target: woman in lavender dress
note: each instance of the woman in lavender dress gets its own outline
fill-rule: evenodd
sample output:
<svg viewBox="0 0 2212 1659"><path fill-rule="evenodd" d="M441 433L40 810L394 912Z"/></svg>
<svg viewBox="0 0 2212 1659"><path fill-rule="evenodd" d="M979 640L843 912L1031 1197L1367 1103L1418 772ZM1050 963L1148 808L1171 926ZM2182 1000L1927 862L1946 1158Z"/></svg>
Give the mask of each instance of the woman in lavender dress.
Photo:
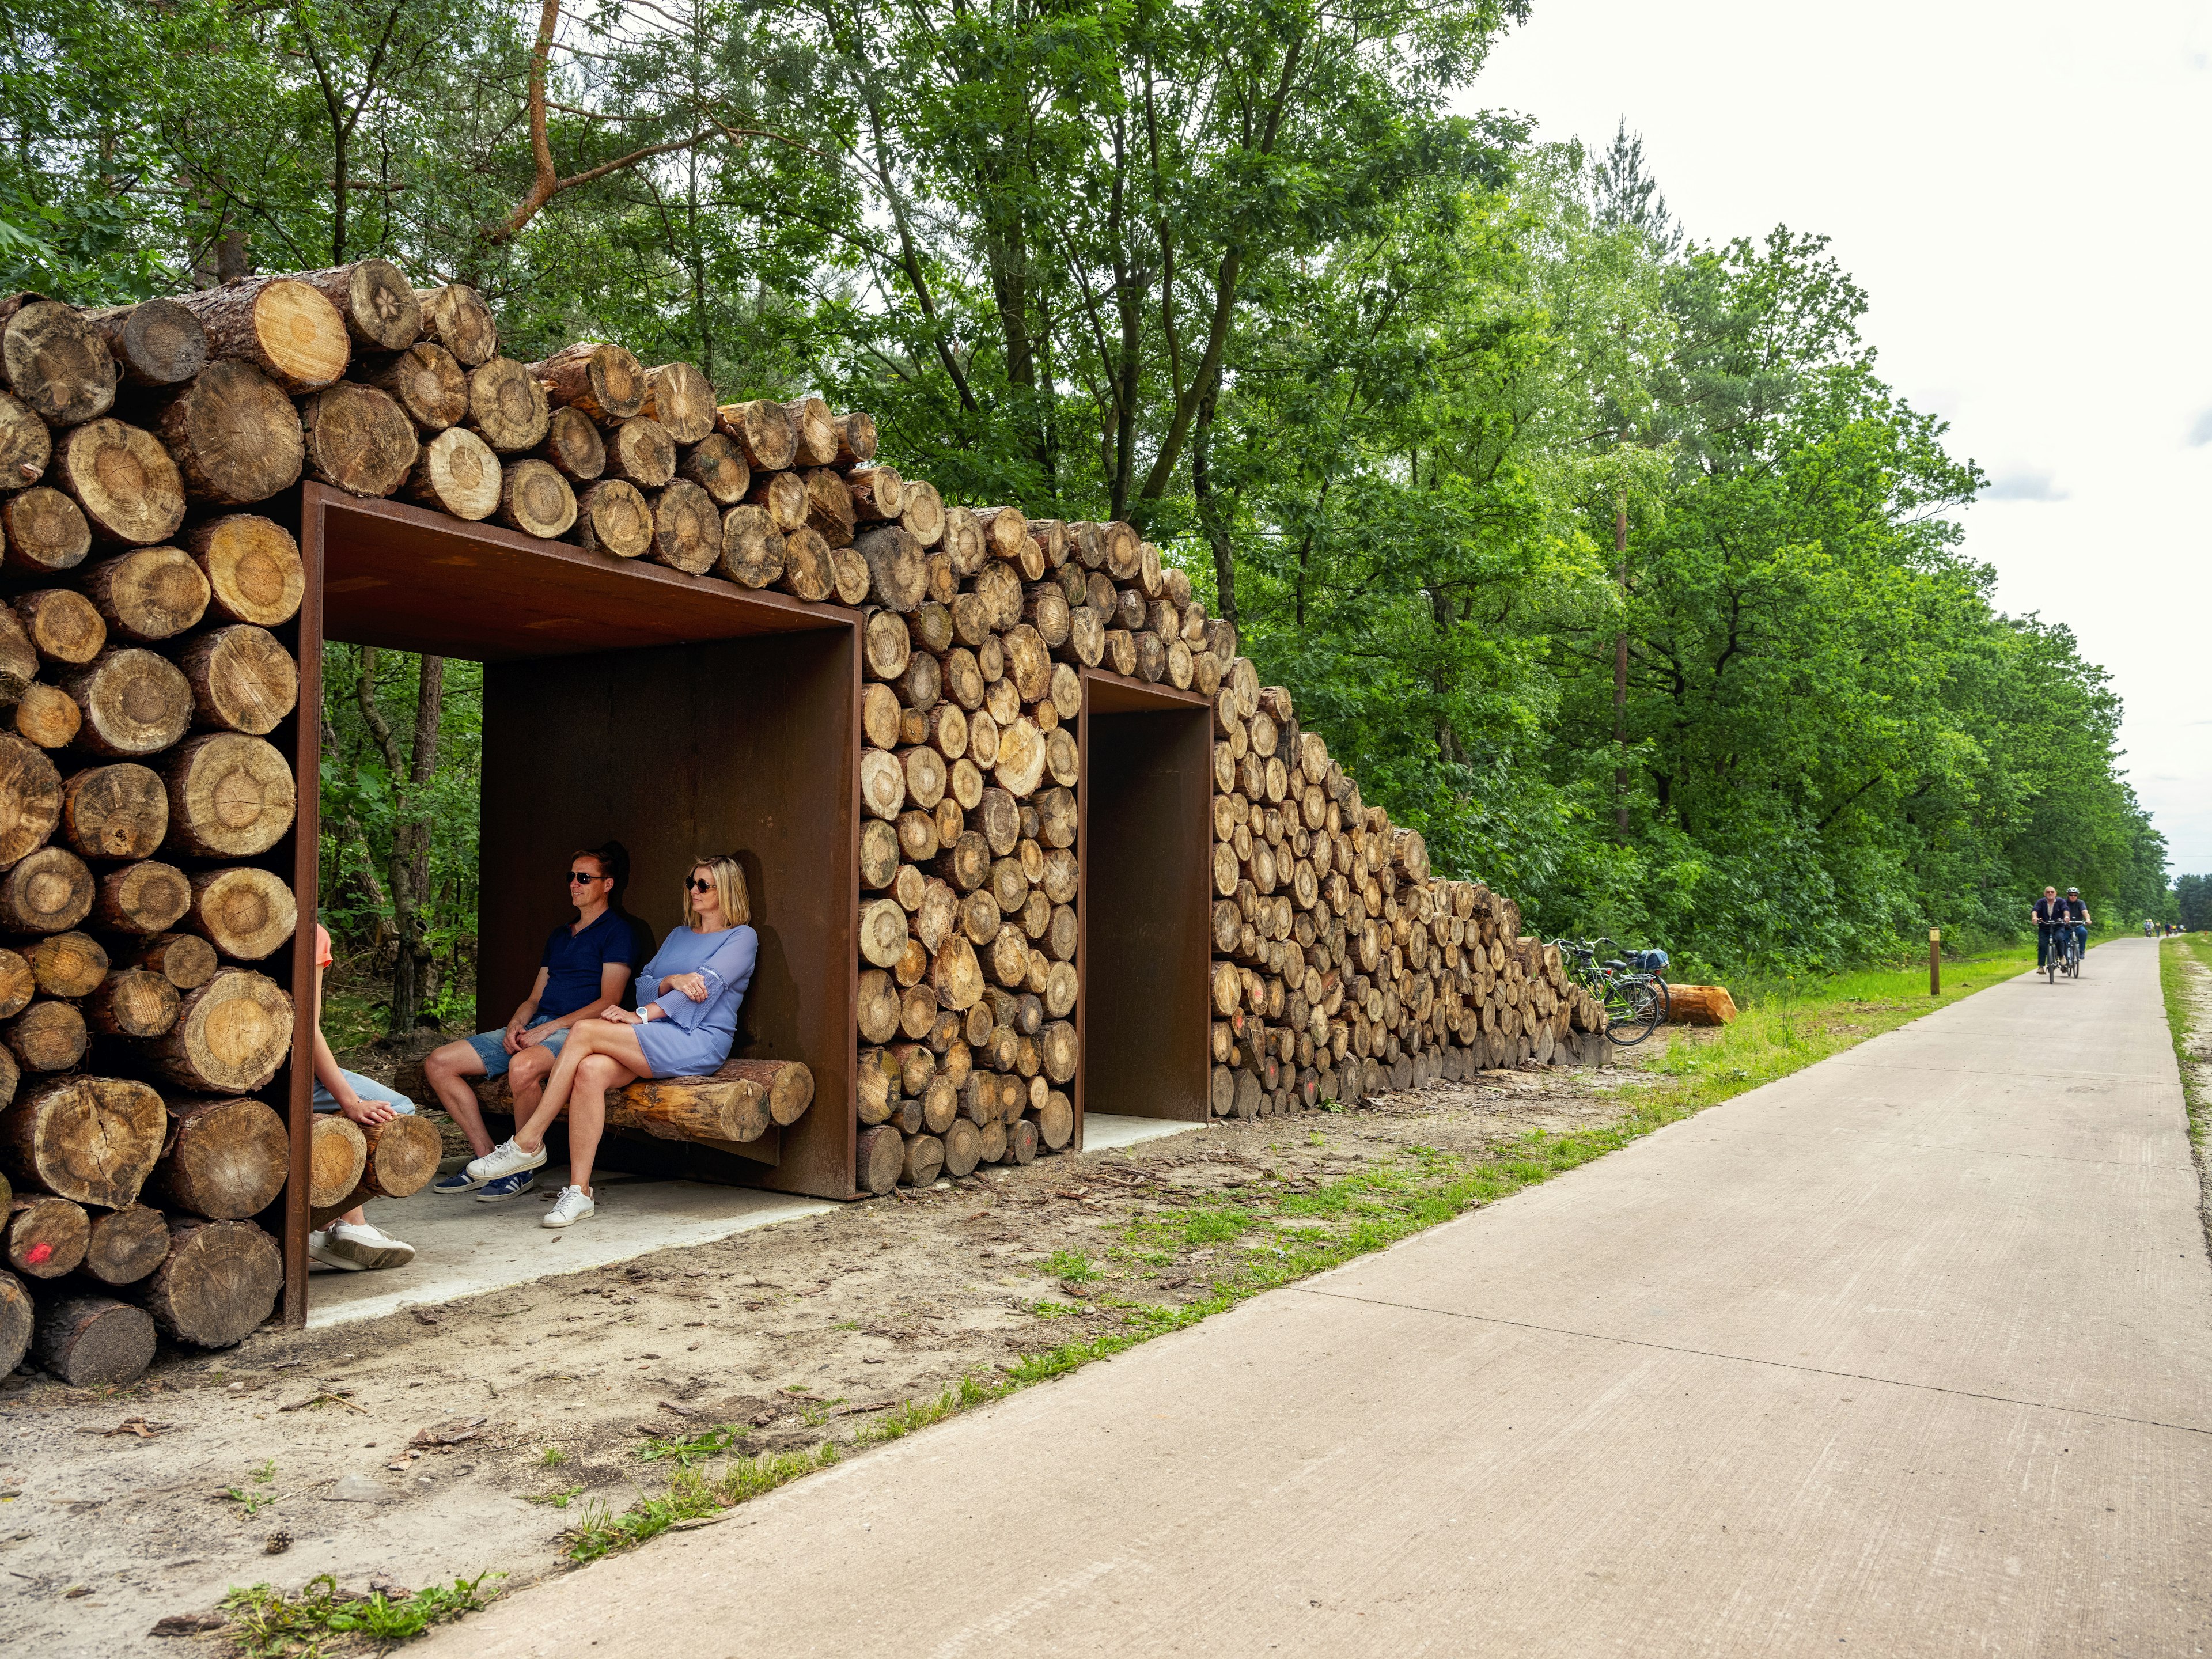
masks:
<svg viewBox="0 0 2212 1659"><path fill-rule="evenodd" d="M726 855L697 861L687 877L684 925L672 932L636 979L636 1013L615 1007L574 1026L535 1111L508 1140L468 1166L471 1178L490 1179L543 1165L544 1132L564 1109L569 1115L570 1179L542 1224L562 1228L596 1213L590 1180L594 1153L605 1122L605 1092L639 1079L712 1073L725 1062L734 1041L737 1015L752 977L757 956L757 934L749 925L749 896L742 867Z"/></svg>

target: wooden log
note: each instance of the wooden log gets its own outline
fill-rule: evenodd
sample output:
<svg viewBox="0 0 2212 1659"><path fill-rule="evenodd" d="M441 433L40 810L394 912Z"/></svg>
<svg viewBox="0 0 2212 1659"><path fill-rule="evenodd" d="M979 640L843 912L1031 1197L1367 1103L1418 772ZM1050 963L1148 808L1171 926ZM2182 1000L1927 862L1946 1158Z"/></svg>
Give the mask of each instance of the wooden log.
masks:
<svg viewBox="0 0 2212 1659"><path fill-rule="evenodd" d="M796 424L785 405L766 399L722 405L716 411L716 428L739 445L750 469L756 472L775 472L791 468L796 457L798 437Z"/></svg>
<svg viewBox="0 0 2212 1659"><path fill-rule="evenodd" d="M131 305L82 313L82 321L105 338L112 361L123 381L142 387L161 387L184 383L200 373L207 361L206 336L196 315L173 298L155 297Z"/></svg>
<svg viewBox="0 0 2212 1659"><path fill-rule="evenodd" d="M112 1036L148 1039L162 1036L174 1025L180 1003L177 988L161 974L143 969L126 968L110 973L85 1001L86 1018L94 1030Z"/></svg>
<svg viewBox="0 0 2212 1659"><path fill-rule="evenodd" d="M30 1355L38 1365L72 1388L118 1387L137 1379L152 1361L158 1344L155 1323L145 1310L107 1297L88 1294L71 1294L39 1304Z"/></svg>
<svg viewBox="0 0 2212 1659"><path fill-rule="evenodd" d="M311 1120L309 1154L310 1207L316 1210L350 1208L349 1198L359 1188L367 1166L368 1144L364 1128L337 1112L317 1112Z"/></svg>
<svg viewBox="0 0 2212 1659"><path fill-rule="evenodd" d="M921 605L926 596L927 577L923 553L919 543L899 526L887 526L860 536L854 546L868 568L870 601L896 613L913 612Z"/></svg>
<svg viewBox="0 0 2212 1659"><path fill-rule="evenodd" d="M674 478L677 458L676 446L660 423L641 416L621 422L606 436L605 476L627 480L646 491L658 490Z"/></svg>
<svg viewBox="0 0 2212 1659"><path fill-rule="evenodd" d="M799 475L806 495L805 523L823 537L826 544L833 548L853 545L857 523L850 493L842 477L827 466L810 468Z"/></svg>
<svg viewBox="0 0 2212 1659"><path fill-rule="evenodd" d="M179 302L197 315L204 328L210 358L237 360L250 364L294 396L314 392L340 379L350 361L351 347L345 319L323 294L299 278L270 275L179 296Z"/></svg>
<svg viewBox="0 0 2212 1659"><path fill-rule="evenodd" d="M195 990L212 978L220 965L211 943L192 934L163 933L145 939L143 943L121 952L118 962L159 974L180 992Z"/></svg>
<svg viewBox="0 0 2212 1659"><path fill-rule="evenodd" d="M1684 1024L1721 1025L1733 1023L1738 1012L1727 988L1720 986L1674 984L1670 982L1668 987L1669 1023Z"/></svg>
<svg viewBox="0 0 2212 1659"><path fill-rule="evenodd" d="M757 1080L729 1075L726 1066L714 1076L643 1079L607 1093L607 1121L611 1127L638 1129L662 1139L750 1142L765 1134L772 1125L763 1088Z"/></svg>
<svg viewBox="0 0 2212 1659"><path fill-rule="evenodd" d="M732 439L720 432L712 432L685 451L678 466L678 474L702 487L719 507L727 509L744 501L751 487L751 474L741 447Z"/></svg>
<svg viewBox="0 0 2212 1659"><path fill-rule="evenodd" d="M24 955L39 992L50 997L74 1000L89 995L101 982L108 972L108 955L97 941L83 933L66 932L37 940L27 946Z"/></svg>
<svg viewBox="0 0 2212 1659"><path fill-rule="evenodd" d="M1035 1110L1035 1124L1038 1139L1046 1150L1056 1152L1068 1145L1073 1136L1073 1112L1068 1097L1058 1090L1048 1090L1042 1105Z"/></svg>
<svg viewBox="0 0 2212 1659"><path fill-rule="evenodd" d="M210 610L226 620L274 628L289 622L298 613L306 587L304 566L296 541L289 531L262 515L239 514L204 522L187 532L183 544L209 582Z"/></svg>
<svg viewBox="0 0 2212 1659"><path fill-rule="evenodd" d="M143 1048L149 1060L164 1077L188 1091L213 1094L250 1094L264 1086L289 1052L293 1019L291 1000L273 981L253 970L224 968L184 999L177 1024L167 1035Z"/></svg>
<svg viewBox="0 0 2212 1659"><path fill-rule="evenodd" d="M147 936L162 933L185 915L191 904L191 890L185 874L172 864L143 860L103 873L100 878L92 910L98 925L123 933Z"/></svg>
<svg viewBox="0 0 2212 1659"><path fill-rule="evenodd" d="M855 1176L856 1189L877 1195L889 1194L897 1183L906 1158L903 1138L898 1129L888 1123L860 1130L856 1139Z"/></svg>
<svg viewBox="0 0 2212 1659"><path fill-rule="evenodd" d="M167 1102L167 1141L146 1188L167 1209L179 1209L211 1219L239 1219L256 1215L275 1200L289 1175L289 1142L283 1121L271 1108L257 1099L232 1097L186 1097Z"/></svg>
<svg viewBox="0 0 2212 1659"><path fill-rule="evenodd" d="M466 521L478 521L491 516L501 506L504 471L496 454L475 433L457 426L441 432L422 445L401 491L407 498Z"/></svg>
<svg viewBox="0 0 2212 1659"><path fill-rule="evenodd" d="M463 284L451 284L438 288L415 291L421 312L421 338L447 349L465 368L473 368L493 358L498 351L497 326L489 310L474 289Z"/></svg>
<svg viewBox="0 0 2212 1659"><path fill-rule="evenodd" d="M252 624L232 624L192 636L178 652L176 659L190 685L194 701L193 724L204 730L222 730L261 737L274 730L297 704L298 670L290 653L268 631Z"/></svg>
<svg viewBox="0 0 2212 1659"><path fill-rule="evenodd" d="M939 494L933 485L908 477L902 480L900 523L925 549L937 547L945 537L945 511Z"/></svg>
<svg viewBox="0 0 2212 1659"><path fill-rule="evenodd" d="M0 880L0 924L18 932L51 933L76 927L90 911L94 895L91 874L81 860L63 848L47 846L34 851L15 863Z"/></svg>
<svg viewBox="0 0 2212 1659"><path fill-rule="evenodd" d="M65 1198L43 1194L17 1194L9 1201L6 1212L6 1250L8 1264L14 1273L34 1280L58 1279L81 1265L89 1242L89 1218L83 1206Z"/></svg>
<svg viewBox="0 0 2212 1659"><path fill-rule="evenodd" d="M840 435L830 404L817 394L809 393L784 405L793 419L796 441L792 465L802 469L831 467L839 454Z"/></svg>
<svg viewBox="0 0 2212 1659"><path fill-rule="evenodd" d="M579 544L588 550L623 560L640 557L653 547L654 523L652 506L635 484L621 479L607 478L588 487L575 505Z"/></svg>
<svg viewBox="0 0 2212 1659"><path fill-rule="evenodd" d="M862 904L860 920L860 950L862 958L877 968L889 969L898 963L906 951L909 934L906 914L894 899L878 899Z"/></svg>
<svg viewBox="0 0 2212 1659"><path fill-rule="evenodd" d="M362 1129L366 1149L362 1173L354 1192L343 1202L347 1210L372 1198L403 1199L416 1194L436 1176L443 1152L443 1140L435 1125L421 1115L398 1114L382 1122ZM607 1099L611 1109L617 1093L627 1095L629 1090L611 1092Z"/></svg>
<svg viewBox="0 0 2212 1659"><path fill-rule="evenodd" d="M423 329L423 308L405 275L388 259L373 256L343 266L300 274L298 280L318 290L337 309L352 341L372 350L401 351L413 345Z"/></svg>
<svg viewBox="0 0 2212 1659"><path fill-rule="evenodd" d="M190 726L194 710L192 690L184 673L163 658L142 647L128 646L103 652L88 668L59 677L60 688L74 700L83 715L79 744L93 753L112 757L150 754L173 746Z"/></svg>
<svg viewBox="0 0 2212 1659"><path fill-rule="evenodd" d="M23 1359L34 1332L34 1303L21 1280L10 1273L0 1272L0 1376L12 1372ZM0 1215L4 1215L5 1198L0 1198Z"/></svg>
<svg viewBox="0 0 2212 1659"><path fill-rule="evenodd" d="M812 528L804 526L784 534L784 568L775 586L811 603L829 599L836 588L836 569L830 548Z"/></svg>
<svg viewBox="0 0 2212 1659"><path fill-rule="evenodd" d="M576 523L577 501L567 481L549 464L528 458L507 466L503 471L499 519L501 523L531 536L547 540L559 539Z"/></svg>
<svg viewBox="0 0 2212 1659"><path fill-rule="evenodd" d="M37 991L36 979L27 957L12 950L0 949L0 1018L11 1017L27 1006ZM7 1098L12 1097L15 1079L11 1072L0 1092L0 1106L4 1106Z"/></svg>
<svg viewBox="0 0 2212 1659"><path fill-rule="evenodd" d="M290 886L271 871L248 866L197 872L190 878L191 901L187 926L210 940L222 955L238 960L263 960L292 939L296 928L296 908Z"/></svg>
<svg viewBox="0 0 2212 1659"><path fill-rule="evenodd" d="M60 776L52 760L36 746L11 733L0 733L0 868L10 867L46 844L61 817L63 793Z"/></svg>
<svg viewBox="0 0 2212 1659"><path fill-rule="evenodd" d="M688 574L706 574L721 554L721 515L705 489L687 479L675 479L661 489L653 503L652 532L649 556L654 562Z"/></svg>
<svg viewBox="0 0 2212 1659"><path fill-rule="evenodd" d="M464 419L468 410L468 374L453 354L441 344L426 342L416 343L383 361L360 365L357 379L388 394L424 439L446 432Z"/></svg>
<svg viewBox="0 0 2212 1659"><path fill-rule="evenodd" d="M169 1253L161 1267L134 1291L134 1299L145 1308L161 1333L177 1340L210 1349L234 1346L269 1318L284 1280L282 1257L275 1241L251 1221L181 1221L171 1223Z"/></svg>
<svg viewBox="0 0 2212 1659"><path fill-rule="evenodd" d="M305 460L305 442L297 414L284 391L247 362L217 361L156 407L152 427L177 465L189 497L213 506L246 506L267 499L298 482Z"/></svg>
<svg viewBox="0 0 2212 1659"><path fill-rule="evenodd" d="M76 502L95 535L106 540L141 545L164 542L182 523L185 508L185 483L177 465L153 433L112 418L101 418L65 431L55 444L52 465L52 480Z"/></svg>
<svg viewBox="0 0 2212 1659"><path fill-rule="evenodd" d="M210 605L210 584L197 563L178 546L139 547L83 568L80 584L108 630L127 641L146 643L168 639L197 625Z"/></svg>
<svg viewBox="0 0 2212 1659"><path fill-rule="evenodd" d="M659 422L676 443L686 445L698 444L714 430L716 411L711 386L700 370L689 362L673 362L644 369L645 393L638 412Z"/></svg>
<svg viewBox="0 0 2212 1659"><path fill-rule="evenodd" d="M44 422L24 403L9 393L0 392L0 492L19 490L39 481L52 459L52 433Z"/></svg>
<svg viewBox="0 0 2212 1659"><path fill-rule="evenodd" d="M124 1079L76 1076L27 1085L9 1111L0 1115L0 1163L21 1186L33 1187L81 1204L118 1209L134 1202L161 1152L167 1125L159 1096L143 1083ZM74 1009L68 1004L33 1004L39 1006Z"/></svg>
<svg viewBox="0 0 2212 1659"><path fill-rule="evenodd" d="M634 356L623 348L608 343L578 342L529 367L529 374L542 385L550 404L575 408L603 427L611 427L639 415L647 394L646 374Z"/></svg>
<svg viewBox="0 0 2212 1659"><path fill-rule="evenodd" d="M787 1127L805 1114L813 1100L816 1085L810 1067L801 1061L734 1058L726 1062L717 1077L755 1083L761 1086L772 1122Z"/></svg>
<svg viewBox="0 0 2212 1659"><path fill-rule="evenodd" d="M94 605L81 593L69 588L34 590L17 595L11 605L24 632L41 660L48 668L64 672L93 661L106 644L106 627Z"/></svg>
<svg viewBox="0 0 2212 1659"><path fill-rule="evenodd" d="M522 454L537 448L548 434L551 410L544 389L526 368L511 359L495 357L472 368L467 378L465 424L495 451L503 455Z"/></svg>
<svg viewBox="0 0 2212 1659"><path fill-rule="evenodd" d="M88 1245L80 1271L108 1285L122 1285L142 1280L157 1268L168 1253L168 1224L161 1212L140 1203L91 1214Z"/></svg>
<svg viewBox="0 0 2212 1659"><path fill-rule="evenodd" d="M545 435L537 454L575 484L586 484L603 477L607 461L606 441L596 424L577 410L564 408L551 410Z"/></svg>
<svg viewBox="0 0 2212 1659"><path fill-rule="evenodd" d="M414 424L391 396L376 388L347 380L307 397L300 404L307 476L357 496L372 499L390 496L406 483L421 451Z"/></svg>
<svg viewBox="0 0 2212 1659"><path fill-rule="evenodd" d="M46 575L70 568L83 561L92 544L91 529L78 505L63 492L46 485L35 485L0 501L0 537L4 537L4 562L9 568Z"/></svg>
<svg viewBox="0 0 2212 1659"><path fill-rule="evenodd" d="M890 974L879 969L871 969L860 975L856 1024L862 1036L872 1043L890 1041L898 1032L901 1010L900 988Z"/></svg>
<svg viewBox="0 0 2212 1659"><path fill-rule="evenodd" d="M928 1186L936 1180L944 1165L945 1152L944 1145L936 1136L925 1133L908 1134L904 1139L898 1184L919 1188Z"/></svg>
<svg viewBox="0 0 2212 1659"><path fill-rule="evenodd" d="M843 476L854 516L862 521L896 520L902 517L903 503L903 483L896 470L886 466L859 468Z"/></svg>
<svg viewBox="0 0 2212 1659"><path fill-rule="evenodd" d="M864 465L873 460L877 453L878 437L877 425L872 415L860 410L832 416L832 422L838 434L838 446L836 465L848 468Z"/></svg>
<svg viewBox="0 0 2212 1659"><path fill-rule="evenodd" d="M22 293L0 299L0 383L52 427L68 427L105 415L112 404L117 373L104 334L70 307L35 294Z"/></svg>
<svg viewBox="0 0 2212 1659"><path fill-rule="evenodd" d="M24 1072L51 1073L70 1070L82 1059L89 1039L83 1015L74 1003L41 999L34 1001L19 1015L0 1024L0 1040Z"/></svg>
<svg viewBox="0 0 2212 1659"><path fill-rule="evenodd" d="M271 848L292 828L296 804L293 775L281 752L263 738L226 732L189 739L165 758L162 769L168 796L171 846L193 856L223 859L252 858Z"/></svg>
<svg viewBox="0 0 2212 1659"><path fill-rule="evenodd" d="M720 553L714 571L747 588L757 589L779 584L785 570L786 546L784 535L774 526L763 507L741 504L731 507L722 516Z"/></svg>

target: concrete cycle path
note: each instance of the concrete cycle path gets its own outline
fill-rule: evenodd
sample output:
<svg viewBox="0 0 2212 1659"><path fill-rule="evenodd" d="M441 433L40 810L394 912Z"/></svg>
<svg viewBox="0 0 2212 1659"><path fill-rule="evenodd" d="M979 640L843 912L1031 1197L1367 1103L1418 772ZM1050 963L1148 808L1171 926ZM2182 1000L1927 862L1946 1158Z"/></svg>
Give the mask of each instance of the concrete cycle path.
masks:
<svg viewBox="0 0 2212 1659"><path fill-rule="evenodd" d="M2212 1647L2212 1271L2151 942L2125 939L2094 951L2080 982L2009 981L1381 1254L850 1462L685 1533L519 1595L415 1650L425 1655L942 1656L1231 1655L2194 1655Z"/></svg>

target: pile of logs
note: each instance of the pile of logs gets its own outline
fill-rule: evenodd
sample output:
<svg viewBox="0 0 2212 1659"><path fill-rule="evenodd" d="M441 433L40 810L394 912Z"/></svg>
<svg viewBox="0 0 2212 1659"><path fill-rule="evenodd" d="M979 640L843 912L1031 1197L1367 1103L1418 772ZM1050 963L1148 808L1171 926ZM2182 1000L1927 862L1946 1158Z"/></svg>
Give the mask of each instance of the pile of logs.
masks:
<svg viewBox="0 0 2212 1659"><path fill-rule="evenodd" d="M240 511L295 482L304 464L352 475L387 447L379 419L324 370L349 358L350 331L391 298L388 283L340 284L337 306L310 282L279 282L89 314L27 294L0 300L0 1166L6 1264L0 1274L0 1370L33 1351L39 1364L70 1383L117 1383L143 1369L160 1335L204 1347L234 1344L269 1316L283 1281L278 1246L261 1224L289 1178L289 1136L268 1092L290 1051L294 1008L278 978L301 918L276 853L294 827L296 780L272 737L295 714L300 674L289 639L307 584L294 536L272 517ZM367 1132L335 1115L318 1121L312 1155L319 1206L414 1190L435 1173L440 1139L428 1122L402 1121Z"/></svg>
<svg viewBox="0 0 2212 1659"><path fill-rule="evenodd" d="M264 737L289 714L297 677L277 636L302 591L297 550L278 521L303 477L727 582L861 611L864 643L858 1182L876 1193L1065 1148L1075 1128L1079 671L1091 666L1198 693L1214 705L1212 1109L1219 1115L1267 1115L1587 1050L1604 1017L1499 893L1431 876L1421 836L1389 823L1199 601L1187 579L1128 525L1031 519L1012 506L968 509L877 460L874 422L811 397L720 404L691 364L644 365L617 344L582 341L527 364L504 356L489 310L465 286L416 290L391 263L372 259L87 315L26 295L0 304L0 524L20 626L0 640L0 693L15 709L0 769L22 807L0 845L0 925L100 958L78 1000L35 975L0 1036L27 1070L76 1066L84 1024L140 1047L143 1074L241 1099L282 1060L283 994L249 967L286 941L295 921L281 879L252 863L290 823L292 778ZM805 1108L797 1082L726 1076L625 1091L617 1127L738 1146ZM207 1051L214 1033L264 1033L273 1046L234 1060ZM211 995L257 1011L186 1027ZM163 965L196 944L205 955L189 988ZM333 1146L330 1166L360 1179L360 1163Z"/></svg>

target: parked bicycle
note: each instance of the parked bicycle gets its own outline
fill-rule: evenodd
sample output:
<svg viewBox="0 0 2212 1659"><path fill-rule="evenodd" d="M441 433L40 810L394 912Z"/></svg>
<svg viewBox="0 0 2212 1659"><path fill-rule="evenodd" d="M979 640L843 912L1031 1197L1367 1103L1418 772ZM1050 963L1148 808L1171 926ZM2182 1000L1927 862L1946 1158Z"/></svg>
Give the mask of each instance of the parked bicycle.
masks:
<svg viewBox="0 0 2212 1659"><path fill-rule="evenodd" d="M1550 942L1560 951L1569 972L1597 998L1607 1014L1607 1037L1616 1045L1628 1048L1642 1042L1668 1016L1669 999L1662 970L1652 959L1663 965L1663 953L1643 951L1601 958L1601 946L1620 950L1617 941L1603 936L1593 940L1556 939Z"/></svg>

